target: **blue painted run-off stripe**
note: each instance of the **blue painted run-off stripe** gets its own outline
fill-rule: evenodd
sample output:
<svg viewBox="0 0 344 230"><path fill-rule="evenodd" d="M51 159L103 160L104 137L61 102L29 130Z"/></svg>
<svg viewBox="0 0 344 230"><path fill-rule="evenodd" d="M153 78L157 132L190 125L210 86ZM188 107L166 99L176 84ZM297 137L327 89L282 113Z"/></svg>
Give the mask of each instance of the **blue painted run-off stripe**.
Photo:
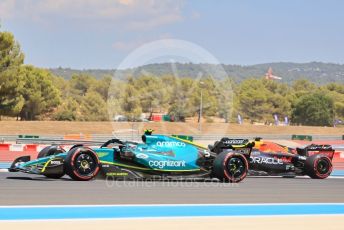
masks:
<svg viewBox="0 0 344 230"><path fill-rule="evenodd" d="M344 170L333 170L333 173L332 171L331 176L344 176Z"/></svg>
<svg viewBox="0 0 344 230"><path fill-rule="evenodd" d="M226 205L149 205L117 206L72 206L18 207L0 207L0 220L27 220L50 219L89 219L124 218L180 217L225 216L255 216L278 215L333 215L344 214L344 204L265 204L257 205L253 204L233 205L230 204Z"/></svg>
<svg viewBox="0 0 344 230"><path fill-rule="evenodd" d="M0 162L0 169L2 169L9 168L11 164L11 163Z"/></svg>

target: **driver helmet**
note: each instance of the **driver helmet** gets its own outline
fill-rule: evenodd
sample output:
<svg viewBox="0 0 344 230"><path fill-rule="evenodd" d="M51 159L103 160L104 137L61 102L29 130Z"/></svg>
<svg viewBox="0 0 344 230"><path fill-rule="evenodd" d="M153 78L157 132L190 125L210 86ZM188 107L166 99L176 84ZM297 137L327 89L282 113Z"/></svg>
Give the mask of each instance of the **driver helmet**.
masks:
<svg viewBox="0 0 344 230"><path fill-rule="evenodd" d="M154 130L152 129L146 129L144 132L145 135L151 135L152 134Z"/></svg>

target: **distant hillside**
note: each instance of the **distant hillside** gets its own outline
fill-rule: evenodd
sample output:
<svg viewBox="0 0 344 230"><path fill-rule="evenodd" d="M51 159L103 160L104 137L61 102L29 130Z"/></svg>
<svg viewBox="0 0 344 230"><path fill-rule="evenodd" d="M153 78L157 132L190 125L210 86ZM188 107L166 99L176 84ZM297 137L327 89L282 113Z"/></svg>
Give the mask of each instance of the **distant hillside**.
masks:
<svg viewBox="0 0 344 230"><path fill-rule="evenodd" d="M86 74L91 75L99 79L103 77L108 75L112 76L114 74L115 70L94 69L76 70L78 69L64 68L60 67L58 68L53 68L49 69L52 73L58 76L60 76L66 79L70 79L74 74Z"/></svg>
<svg viewBox="0 0 344 230"><path fill-rule="evenodd" d="M272 67L274 75L282 77L282 82L291 82L300 78L304 78L318 84L324 84L332 82L344 83L344 65L337 64L316 62L306 63L294 63L283 62L279 63L270 63L246 66L234 65L223 65L223 67L229 76L239 83L241 80L252 77L263 77L269 67ZM170 63L165 63L161 64L150 64L130 70L124 72L136 76L140 75L143 71L150 74L158 76L167 75L172 75L172 68ZM89 69L91 70L77 70L66 68L56 68L54 69L49 69L56 75L69 79L74 74L79 74L81 73L93 75L97 78L101 78L107 75L113 75L116 70ZM176 66L179 77L196 77L201 70L208 67L214 67L214 65L208 64L183 64L177 63Z"/></svg>

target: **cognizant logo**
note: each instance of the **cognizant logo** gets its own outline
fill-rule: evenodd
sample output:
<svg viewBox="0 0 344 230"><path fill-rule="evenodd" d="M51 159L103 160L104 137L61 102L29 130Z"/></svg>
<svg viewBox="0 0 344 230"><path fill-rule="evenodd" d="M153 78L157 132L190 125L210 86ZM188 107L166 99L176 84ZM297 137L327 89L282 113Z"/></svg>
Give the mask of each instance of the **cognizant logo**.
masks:
<svg viewBox="0 0 344 230"><path fill-rule="evenodd" d="M185 147L186 145L186 144L182 142L166 141L158 141L156 144L157 146L162 147Z"/></svg>
<svg viewBox="0 0 344 230"><path fill-rule="evenodd" d="M158 168L161 169L165 167L185 167L185 161L173 161L167 160L169 161L149 161L149 166L152 167Z"/></svg>

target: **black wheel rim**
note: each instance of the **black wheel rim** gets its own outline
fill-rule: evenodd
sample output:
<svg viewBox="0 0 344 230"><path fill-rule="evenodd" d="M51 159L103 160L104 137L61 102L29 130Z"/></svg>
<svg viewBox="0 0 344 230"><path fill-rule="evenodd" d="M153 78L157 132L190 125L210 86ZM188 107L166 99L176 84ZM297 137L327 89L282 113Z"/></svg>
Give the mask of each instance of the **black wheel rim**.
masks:
<svg viewBox="0 0 344 230"><path fill-rule="evenodd" d="M319 161L317 165L317 170L320 174L324 174L328 173L329 169L330 165L329 167L329 162L327 160L323 159Z"/></svg>
<svg viewBox="0 0 344 230"><path fill-rule="evenodd" d="M245 171L245 164L242 158L234 157L230 159L229 160L226 166L229 174L232 178L238 178L242 176L242 175Z"/></svg>
<svg viewBox="0 0 344 230"><path fill-rule="evenodd" d="M87 176L93 173L95 170L97 166L95 159L89 154L85 153L82 153L76 158L75 163L75 168L79 175L83 176Z"/></svg>

